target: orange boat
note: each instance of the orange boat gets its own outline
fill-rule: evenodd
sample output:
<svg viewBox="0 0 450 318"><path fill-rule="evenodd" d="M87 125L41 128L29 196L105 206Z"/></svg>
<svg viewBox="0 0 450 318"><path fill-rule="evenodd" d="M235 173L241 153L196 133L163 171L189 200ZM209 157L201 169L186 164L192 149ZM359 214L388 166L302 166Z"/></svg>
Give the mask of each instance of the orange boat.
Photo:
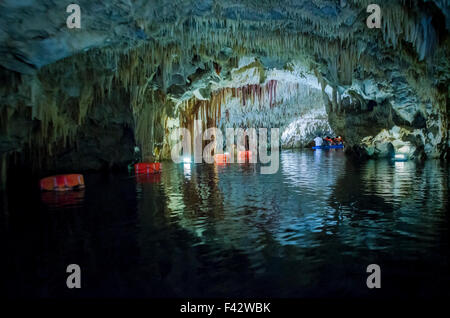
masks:
<svg viewBox="0 0 450 318"><path fill-rule="evenodd" d="M252 152L250 151L240 151L239 150L238 155L239 162L249 162L251 160L252 156Z"/></svg>
<svg viewBox="0 0 450 318"><path fill-rule="evenodd" d="M230 163L231 161L231 159L230 154L226 153L224 154L215 154L214 159L215 163L219 164L223 164Z"/></svg>
<svg viewBox="0 0 450 318"><path fill-rule="evenodd" d="M59 175L47 177L40 180L40 186L41 190L48 191L65 191L83 188L85 187L83 175L79 174L68 174L64 175Z"/></svg>
<svg viewBox="0 0 450 318"><path fill-rule="evenodd" d="M134 165L136 174L150 174L157 173L161 172L162 163L138 163Z"/></svg>

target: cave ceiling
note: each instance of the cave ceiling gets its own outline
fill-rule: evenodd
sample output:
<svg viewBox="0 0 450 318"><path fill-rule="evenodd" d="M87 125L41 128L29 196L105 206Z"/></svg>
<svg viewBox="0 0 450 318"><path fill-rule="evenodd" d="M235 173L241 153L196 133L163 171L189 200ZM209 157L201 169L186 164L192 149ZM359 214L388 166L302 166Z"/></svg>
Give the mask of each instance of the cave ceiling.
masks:
<svg viewBox="0 0 450 318"><path fill-rule="evenodd" d="M68 131L76 131L84 116L99 87L103 96L106 87L119 83L128 93L135 114L143 108L145 93L149 90L178 101L186 98L209 99L212 90L244 84L246 80L236 76L236 70L248 67L241 62L246 58L253 68L259 71L260 84L268 80L264 74L274 69L295 74L305 71L317 79L316 85L322 86L327 112L341 111L345 105L381 105L389 102L394 112L406 126L410 125L420 113L428 127L433 127L435 146L447 147L448 133L449 57L450 2L446 0L377 1L382 11L381 28L368 28L365 21L369 15L366 7L374 1L354 0L291 0L283 1L265 0L225 1L203 0L144 0L76 1L81 9L81 29L68 29L67 24L66 2L50 0L5 0L0 3L0 71L14 73L3 79L11 89L3 89L1 103L8 117L19 108L13 107L14 103L32 106L32 118L52 123L55 136L66 136ZM38 92L46 91L47 96L56 94L53 88L58 86L65 96L39 101L43 105L64 103L72 97L78 97L80 108L78 116L71 126L55 115L51 116L31 104L37 104ZM345 130L345 118L330 116L333 126ZM22 89L15 79L22 76ZM21 133L17 132L17 139L27 139ZM12 97L11 91L23 92ZM365 131L354 140L360 141ZM428 131L424 131L423 138L428 138Z"/></svg>
<svg viewBox="0 0 450 318"><path fill-rule="evenodd" d="M384 1L380 3L383 16L382 30L368 29L365 23L368 15L366 8L371 1L350 1L299 0L283 1L263 0L243 1L183 0L129 1L125 0L99 1L81 0L77 2L81 9L81 29L69 29L66 25L66 2L45 0L4 0L0 5L0 18L2 25L0 32L0 65L7 69L27 74L33 74L46 65L77 54L103 48L108 48L124 52L130 49L145 45L167 50L167 54L179 55L173 63L172 76L163 84L165 91L172 85L187 84L189 76L200 73L206 63L216 62L226 69L232 58L248 54L259 56L267 67L281 67L288 61L310 57L323 68L328 81L348 83L347 74L333 74L333 67L325 67L336 62L329 60L339 51L346 64L356 63L362 54L383 62L388 55L394 60L393 51L404 45L405 51L414 50L418 60L423 60L433 53L450 26L450 13L448 1ZM426 23L432 18L431 24Z"/></svg>

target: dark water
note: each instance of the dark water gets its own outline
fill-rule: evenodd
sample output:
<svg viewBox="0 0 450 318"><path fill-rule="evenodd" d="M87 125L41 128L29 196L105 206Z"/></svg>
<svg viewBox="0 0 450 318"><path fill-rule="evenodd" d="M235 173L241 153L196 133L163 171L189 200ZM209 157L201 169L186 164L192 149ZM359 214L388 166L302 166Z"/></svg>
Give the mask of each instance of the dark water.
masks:
<svg viewBox="0 0 450 318"><path fill-rule="evenodd" d="M233 164L228 166L202 165L185 166L165 163L161 176L137 178L122 174L86 174L86 191L60 194L15 189L2 198L1 231L1 292L8 297L325 297L441 297L450 295L449 248L449 167L437 161L429 161L421 165L411 162L370 161L358 164L347 159L341 151L282 152L278 174L260 175L258 166ZM82 289L69 291L66 286L66 266L74 263L80 265L82 272ZM369 290L366 285L366 266L374 263L381 266L383 287L379 290Z"/></svg>

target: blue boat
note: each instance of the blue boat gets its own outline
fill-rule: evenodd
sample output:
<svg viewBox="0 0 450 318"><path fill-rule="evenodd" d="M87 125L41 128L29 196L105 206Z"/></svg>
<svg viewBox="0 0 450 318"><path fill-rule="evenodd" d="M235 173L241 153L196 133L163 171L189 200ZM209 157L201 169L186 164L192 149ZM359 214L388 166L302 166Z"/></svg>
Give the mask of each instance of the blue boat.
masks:
<svg viewBox="0 0 450 318"><path fill-rule="evenodd" d="M408 161L408 156L405 154L395 154L392 158L393 161L398 162L403 162Z"/></svg>
<svg viewBox="0 0 450 318"><path fill-rule="evenodd" d="M319 146L315 146L311 148L314 149L316 150L319 149L343 149L344 147L344 145L342 144L338 145L333 145Z"/></svg>

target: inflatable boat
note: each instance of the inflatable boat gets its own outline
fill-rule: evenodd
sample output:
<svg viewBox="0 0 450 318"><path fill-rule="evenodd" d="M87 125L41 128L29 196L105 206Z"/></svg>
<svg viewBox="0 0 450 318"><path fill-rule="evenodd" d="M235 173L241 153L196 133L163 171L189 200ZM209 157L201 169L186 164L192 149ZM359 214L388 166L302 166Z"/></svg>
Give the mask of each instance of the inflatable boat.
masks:
<svg viewBox="0 0 450 318"><path fill-rule="evenodd" d="M238 154L238 162L242 162L242 163L251 161L252 156L252 152L250 151L239 151Z"/></svg>
<svg viewBox="0 0 450 318"><path fill-rule="evenodd" d="M79 174L67 174L63 175L59 175L47 177L40 180L40 189L44 191L65 191L77 189L81 189L85 187L83 175Z"/></svg>
<svg viewBox="0 0 450 318"><path fill-rule="evenodd" d="M135 170L135 174L150 174L157 173L161 172L162 164L158 162L156 163L136 163L134 166Z"/></svg>
<svg viewBox="0 0 450 318"><path fill-rule="evenodd" d="M230 154L226 153L222 154L215 154L214 156L214 160L216 164L226 164L231 162L231 158Z"/></svg>

